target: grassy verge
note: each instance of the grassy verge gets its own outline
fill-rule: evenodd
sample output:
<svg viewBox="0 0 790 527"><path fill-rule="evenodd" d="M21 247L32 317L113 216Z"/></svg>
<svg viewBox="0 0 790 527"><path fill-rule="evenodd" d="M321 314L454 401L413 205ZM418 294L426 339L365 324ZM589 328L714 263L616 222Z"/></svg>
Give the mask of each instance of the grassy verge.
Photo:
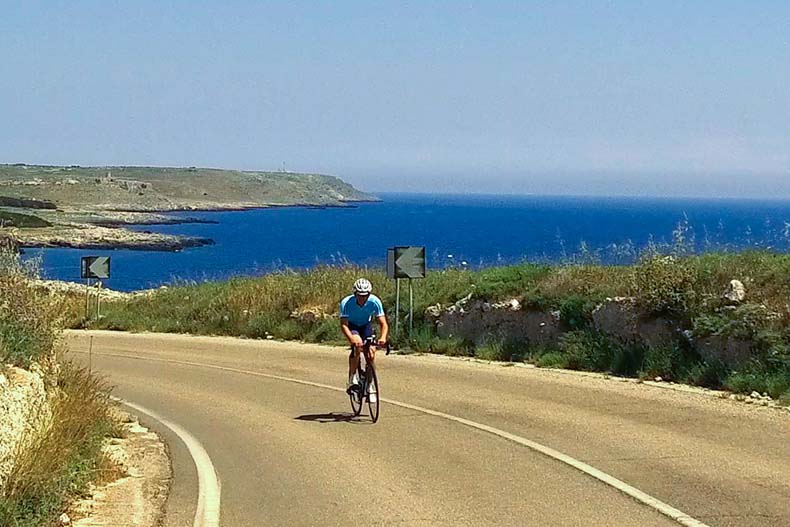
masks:
<svg viewBox="0 0 790 527"><path fill-rule="evenodd" d="M432 272L415 286L415 334L407 344L414 350L455 355L477 356L484 359L527 361L540 365L608 372L619 375L654 377L744 392L767 392L776 398L790 395L790 255L746 251L739 254L709 254L694 256L648 254L633 266L609 266L582 264L552 266L528 264L472 271L453 268ZM391 312L395 302L395 285L378 270L354 267L322 267L306 272L282 272L260 277L178 286L135 299L106 304L103 320L91 322L90 327L136 331L152 331L303 340L313 342L339 342L337 304L358 276L367 276ZM559 310L565 334L555 346L532 346L495 337L477 345L457 339L440 339L424 310L434 304L449 305L462 299L496 301L517 298L526 309ZM645 314L670 318L700 338L737 339L752 343L751 359L736 369L705 358L682 340L652 347L621 344L593 329L591 311L607 297L632 296ZM721 296L731 279L743 281L748 292L746 301L736 307L728 306ZM72 327L84 327L82 299L75 298L70 311Z"/></svg>
<svg viewBox="0 0 790 527"><path fill-rule="evenodd" d="M57 525L57 519L71 499L83 493L89 482L101 478L102 472L107 470L107 463L101 455L101 442L114 430L107 389L100 381L78 366L59 360L56 348L58 329L62 323L63 301L27 286L27 270L21 268L15 254L0 251L0 365L28 368L35 363L41 365L45 373L52 419L49 425L32 433L16 451L13 469L0 490L0 525L11 527L27 527Z"/></svg>

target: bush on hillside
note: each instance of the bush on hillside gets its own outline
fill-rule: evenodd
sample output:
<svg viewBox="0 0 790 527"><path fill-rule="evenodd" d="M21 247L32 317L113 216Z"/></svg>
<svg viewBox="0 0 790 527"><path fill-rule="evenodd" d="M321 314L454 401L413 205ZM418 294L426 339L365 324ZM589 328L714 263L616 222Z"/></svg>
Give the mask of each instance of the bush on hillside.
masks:
<svg viewBox="0 0 790 527"><path fill-rule="evenodd" d="M692 268L688 261L680 260L672 256L653 256L642 261L634 268L633 281L633 294L637 299L642 307L654 314L685 315L695 307L696 294L695 289L695 276Z"/></svg>

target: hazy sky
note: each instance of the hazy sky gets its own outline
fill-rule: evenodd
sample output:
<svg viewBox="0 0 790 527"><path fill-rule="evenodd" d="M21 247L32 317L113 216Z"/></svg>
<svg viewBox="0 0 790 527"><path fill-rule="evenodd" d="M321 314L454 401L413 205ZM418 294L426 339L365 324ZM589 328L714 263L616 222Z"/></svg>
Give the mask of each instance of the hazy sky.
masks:
<svg viewBox="0 0 790 527"><path fill-rule="evenodd" d="M746 195L790 197L790 1L731 1L429 2L296 2L0 1L0 162L100 165L112 164L206 166L248 169L286 169L333 173L367 190L600 194Z"/></svg>

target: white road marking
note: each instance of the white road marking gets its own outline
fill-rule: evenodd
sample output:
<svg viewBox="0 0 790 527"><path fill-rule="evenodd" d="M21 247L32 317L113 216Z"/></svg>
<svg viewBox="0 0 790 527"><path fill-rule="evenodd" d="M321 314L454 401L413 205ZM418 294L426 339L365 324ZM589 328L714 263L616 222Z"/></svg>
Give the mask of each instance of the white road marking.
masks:
<svg viewBox="0 0 790 527"><path fill-rule="evenodd" d="M709 527L708 525L646 493L594 467L563 453L541 444L494 427L427 408L385 398L380 398L382 402L452 421L473 428L484 431L526 447L580 471L629 496L686 527ZM345 389L334 386L277 375L197 362L145 357L116 353L99 353L98 355L153 361L208 368L283 381L345 393Z"/></svg>
<svg viewBox="0 0 790 527"><path fill-rule="evenodd" d="M114 397L113 399L131 408L152 418L166 426L172 431L184 442L194 461L198 475L198 503L192 527L219 527L220 509L220 483L209 455L197 439L181 426L172 422L153 411L131 402Z"/></svg>

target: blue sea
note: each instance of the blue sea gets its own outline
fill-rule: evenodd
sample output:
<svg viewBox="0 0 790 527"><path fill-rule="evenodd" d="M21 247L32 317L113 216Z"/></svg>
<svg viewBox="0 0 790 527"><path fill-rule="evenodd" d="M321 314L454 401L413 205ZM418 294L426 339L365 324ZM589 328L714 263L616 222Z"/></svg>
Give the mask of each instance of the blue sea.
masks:
<svg viewBox="0 0 790 527"><path fill-rule="evenodd" d="M347 208L277 208L227 212L174 213L185 216L214 220L217 224L191 224L133 227L142 230L207 237L215 240L216 245L173 253L123 250L105 251L64 249L26 250L26 258L40 256L44 277L78 282L80 256L105 254L112 257L112 276L104 285L113 289L130 291L178 282L211 280L241 275L256 275L284 269L303 269L322 264L336 265L350 263L383 267L387 247L398 245L426 245L429 269L453 266L473 268L530 261L559 262L587 260L615 264L632 262L647 245L668 246L680 242L693 251L732 250L755 247L790 253L790 201L724 200L579 197L383 194L381 203L363 203Z"/></svg>

